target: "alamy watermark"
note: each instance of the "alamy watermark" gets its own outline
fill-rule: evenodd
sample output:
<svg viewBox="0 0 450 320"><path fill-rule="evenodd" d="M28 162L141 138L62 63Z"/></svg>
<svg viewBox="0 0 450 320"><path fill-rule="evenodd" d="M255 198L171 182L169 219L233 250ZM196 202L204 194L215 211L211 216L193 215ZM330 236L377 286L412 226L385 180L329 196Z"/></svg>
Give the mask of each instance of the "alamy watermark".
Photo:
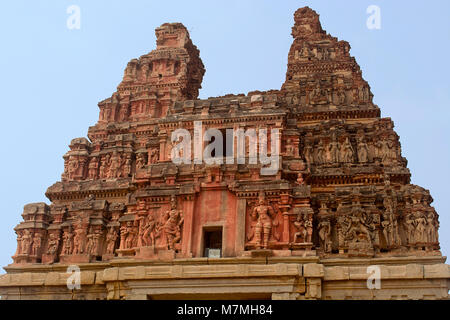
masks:
<svg viewBox="0 0 450 320"><path fill-rule="evenodd" d="M261 175L274 175L278 173L280 159L280 134L279 129L275 128L271 129L269 134L267 128L258 128L258 133L255 128L246 129L227 129L221 130L214 128L208 128L203 134L203 126L201 121L194 121L193 139L190 131L183 129L178 129L172 132L171 139L173 146L171 152L171 159L173 163L177 165L184 164L206 164L210 165L233 164L245 164L248 158L248 164L261 164L262 166L260 171ZM204 142L209 142L203 149ZM270 153L269 150L269 140L270 142Z"/></svg>
<svg viewBox="0 0 450 320"><path fill-rule="evenodd" d="M71 265L67 267L66 273L71 275L66 279L67 288L72 291L75 290L80 290L81 288L81 272L79 267L75 265Z"/></svg>
<svg viewBox="0 0 450 320"><path fill-rule="evenodd" d="M71 5L66 9L66 13L69 14L69 15L66 21L66 25L69 30L73 30L75 29L79 30L81 27L81 10L79 6L77 5Z"/></svg>
<svg viewBox="0 0 450 320"><path fill-rule="evenodd" d="M367 8L366 13L370 15L366 21L366 25L369 30L380 30L381 28L381 9L379 6L375 5L371 5Z"/></svg>
<svg viewBox="0 0 450 320"><path fill-rule="evenodd" d="M380 267L376 265L372 265L367 267L367 274L369 275L367 281L367 288L371 290L380 290L381 288L381 271Z"/></svg>

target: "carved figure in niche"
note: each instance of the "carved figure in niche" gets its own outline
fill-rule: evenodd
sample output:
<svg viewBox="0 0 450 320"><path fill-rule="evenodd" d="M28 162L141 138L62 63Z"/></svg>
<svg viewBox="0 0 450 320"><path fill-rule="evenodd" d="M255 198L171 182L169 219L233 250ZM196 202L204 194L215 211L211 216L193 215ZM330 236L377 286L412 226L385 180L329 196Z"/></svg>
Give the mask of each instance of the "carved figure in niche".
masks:
<svg viewBox="0 0 450 320"><path fill-rule="evenodd" d="M21 254L22 246L22 235L23 235L22 231L17 231L17 247L16 252L14 256Z"/></svg>
<svg viewBox="0 0 450 320"><path fill-rule="evenodd" d="M183 215L181 211L177 210L177 205L176 198L172 196L171 203L171 210L166 212L165 217L165 221L162 228L164 232L166 239L167 245L169 250L175 250L175 245L180 242L181 238L181 227L184 221Z"/></svg>
<svg viewBox="0 0 450 320"><path fill-rule="evenodd" d="M159 158L159 150L156 148L155 148L151 150L150 159L150 164L156 164L158 162Z"/></svg>
<svg viewBox="0 0 450 320"><path fill-rule="evenodd" d="M106 166L106 160L107 159L103 158L102 157L101 162L99 170L99 177L101 178L105 178L106 174L105 176Z"/></svg>
<svg viewBox="0 0 450 320"><path fill-rule="evenodd" d="M338 97L339 105L345 105L346 103L346 94L344 89L343 88L339 88L338 93L337 92Z"/></svg>
<svg viewBox="0 0 450 320"><path fill-rule="evenodd" d="M129 177L131 173L132 165L131 155L127 155L125 161L124 160L123 171L123 176L125 177Z"/></svg>
<svg viewBox="0 0 450 320"><path fill-rule="evenodd" d="M346 239L355 242L366 241L372 244L371 239L372 241L372 236L370 232L368 227L371 223L370 219L365 215L363 210L358 203L354 206L352 210L352 214L350 217L350 223L346 231L345 229Z"/></svg>
<svg viewBox="0 0 450 320"><path fill-rule="evenodd" d="M305 185L305 181L302 173L298 173L297 180L297 184L301 185Z"/></svg>
<svg viewBox="0 0 450 320"><path fill-rule="evenodd" d="M110 165L108 177L111 178L117 178L119 174L119 171L121 163L121 157L116 150L115 152L114 150L113 155L111 158L111 165Z"/></svg>
<svg viewBox="0 0 450 320"><path fill-rule="evenodd" d="M66 180L69 179L69 168L68 170L69 165L69 161L67 160L65 160L64 163L64 170L62 176L62 180Z"/></svg>
<svg viewBox="0 0 450 320"><path fill-rule="evenodd" d="M112 112L111 107L106 107L105 109L105 113L104 120L108 121L112 119L111 118Z"/></svg>
<svg viewBox="0 0 450 320"><path fill-rule="evenodd" d="M426 242L425 237L426 220L424 216L420 212L416 212L415 217L415 223L416 227L415 234L415 238L416 242L421 243L422 243Z"/></svg>
<svg viewBox="0 0 450 320"><path fill-rule="evenodd" d="M117 231L115 227L111 227L106 236L106 240L107 244L106 251L107 254L114 254L116 244L118 237L118 235Z"/></svg>
<svg viewBox="0 0 450 320"><path fill-rule="evenodd" d="M128 117L128 106L126 105L122 105L120 109L119 116L119 121L126 121Z"/></svg>
<svg viewBox="0 0 450 320"><path fill-rule="evenodd" d="M348 137L347 137L344 143L341 147L341 149L340 158L343 163L352 163L353 161L354 152L353 149L352 145L351 145Z"/></svg>
<svg viewBox="0 0 450 320"><path fill-rule="evenodd" d="M90 161L89 163L88 170L88 175L90 180L94 180L97 178L98 166L98 161L97 157L94 156Z"/></svg>
<svg viewBox="0 0 450 320"><path fill-rule="evenodd" d="M142 169L145 168L146 162L146 157L144 153L139 153L138 155L137 153L136 166L138 169Z"/></svg>
<svg viewBox="0 0 450 320"><path fill-rule="evenodd" d="M367 163L369 159L368 158L369 152L368 147L364 140L364 138L360 137L358 140L358 159L360 163Z"/></svg>
<svg viewBox="0 0 450 320"><path fill-rule="evenodd" d="M316 161L318 164L322 164L325 163L325 149L322 141L319 141L319 143L317 149Z"/></svg>
<svg viewBox="0 0 450 320"><path fill-rule="evenodd" d="M92 227L89 233L86 238L87 238L86 252L89 254L94 255L95 251L96 253L96 248L97 246L95 242L96 242L95 232Z"/></svg>
<svg viewBox="0 0 450 320"><path fill-rule="evenodd" d="M31 248L31 255L33 256L37 256L41 247L42 243L42 235L38 233L35 233L33 237L33 242Z"/></svg>
<svg viewBox="0 0 450 320"><path fill-rule="evenodd" d="M72 254L73 250L73 246L74 246L73 242L74 238L74 234L71 227L69 227L69 229L65 231L64 230L63 239L63 253L64 255L68 255Z"/></svg>
<svg viewBox="0 0 450 320"><path fill-rule="evenodd" d="M434 212L430 211L431 212L428 212L426 220L427 220L426 230L427 240L430 243L437 243L438 241L436 234L437 236L437 231L438 227Z"/></svg>
<svg viewBox="0 0 450 320"><path fill-rule="evenodd" d="M320 245L323 249L325 253L330 253L332 248L331 249L332 244L331 237L331 228L330 221L328 220L322 220L319 224L318 228L319 230L318 234L319 234Z"/></svg>
<svg viewBox="0 0 450 320"><path fill-rule="evenodd" d="M407 215L405 221L404 221L406 232L407 237L407 241L409 244L413 244L416 242L415 239L415 223L414 216L412 213Z"/></svg>
<svg viewBox="0 0 450 320"><path fill-rule="evenodd" d="M310 143L307 143L305 147L305 151L304 153L305 157L305 161L310 165L310 164L314 163L313 151L313 147L312 146Z"/></svg>
<svg viewBox="0 0 450 320"><path fill-rule="evenodd" d="M254 208L251 214L251 218L257 221L255 228L255 240L258 248L267 248L271 233L272 232L273 220L275 217L275 213L272 207L267 204L265 197L265 193L260 193L258 205Z"/></svg>
<svg viewBox="0 0 450 320"><path fill-rule="evenodd" d="M369 101L369 91L368 87L364 87L360 88L358 92L359 92L359 99L361 102L365 102Z"/></svg>
<svg viewBox="0 0 450 320"><path fill-rule="evenodd" d="M339 246L346 246L347 244L347 240L346 235L351 225L351 221L350 216L346 215L342 216L337 217L338 224L337 225L338 236Z"/></svg>
<svg viewBox="0 0 450 320"><path fill-rule="evenodd" d="M144 246L150 246L155 244L155 240L156 234L155 235L156 229L156 222L154 218L153 214L150 213L147 217L145 221L142 241Z"/></svg>
<svg viewBox="0 0 450 320"><path fill-rule="evenodd" d="M76 173L79 167L79 163L78 160L74 159L71 158L69 161L69 167L68 172L69 176L69 180L73 180Z"/></svg>
<svg viewBox="0 0 450 320"><path fill-rule="evenodd" d="M292 144L292 139L287 139L286 145L285 150L286 148L286 156L294 156L294 151L295 153L294 146ZM264 144L265 147L268 144Z"/></svg>
<svg viewBox="0 0 450 320"><path fill-rule="evenodd" d="M394 139L391 135L388 139L387 144L388 150L389 148L388 155L389 160L393 161L395 162L398 158L397 153L397 149L395 144Z"/></svg>
<svg viewBox="0 0 450 320"><path fill-rule="evenodd" d="M338 163L339 161L339 144L337 140L333 137L333 138L329 145L330 157L330 163Z"/></svg>
<svg viewBox="0 0 450 320"><path fill-rule="evenodd" d="M131 249L133 246L135 240L135 236L136 232L132 222L128 221L127 223L120 228L121 240L121 249Z"/></svg>
<svg viewBox="0 0 450 320"><path fill-rule="evenodd" d="M55 233L51 233L49 234L49 238L48 245L47 254L51 255L55 255L57 253L59 244L59 235Z"/></svg>
<svg viewBox="0 0 450 320"><path fill-rule="evenodd" d="M98 255L99 251L99 246L100 240L102 236L102 231L98 229L97 228L94 232L93 237L93 245L92 245L90 254L94 255Z"/></svg>
<svg viewBox="0 0 450 320"><path fill-rule="evenodd" d="M305 240L307 236L307 232L304 219L303 218L301 213L299 212L297 215L296 221L294 223L295 228L298 230L294 235L294 243L297 243L298 238L299 238L303 241L301 242L306 242Z"/></svg>
<svg viewBox="0 0 450 320"><path fill-rule="evenodd" d="M27 229L25 229L22 234L21 241L21 248L20 253L26 255L30 254L30 250L32 242L32 236L29 230Z"/></svg>
<svg viewBox="0 0 450 320"><path fill-rule="evenodd" d="M305 221L306 237L306 243L310 243L312 242L313 224L313 216L311 213Z"/></svg>
<svg viewBox="0 0 450 320"><path fill-rule="evenodd" d="M83 254L85 250L86 242L86 231L81 221L79 221L75 226L75 228L74 233L75 231L74 239L73 244L74 242L73 254Z"/></svg>
<svg viewBox="0 0 450 320"><path fill-rule="evenodd" d="M385 139L381 139L383 140L378 141L376 145L378 150L378 154L381 159L383 164L388 164L390 161L390 151L387 140Z"/></svg>

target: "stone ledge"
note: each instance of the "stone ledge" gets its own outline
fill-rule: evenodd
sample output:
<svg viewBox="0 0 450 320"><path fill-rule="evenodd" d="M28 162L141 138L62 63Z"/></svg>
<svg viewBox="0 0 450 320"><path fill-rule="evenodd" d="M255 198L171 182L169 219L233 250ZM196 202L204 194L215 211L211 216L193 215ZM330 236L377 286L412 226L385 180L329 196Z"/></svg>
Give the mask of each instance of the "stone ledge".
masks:
<svg viewBox="0 0 450 320"><path fill-rule="evenodd" d="M323 278L324 276L324 266L320 264L310 263L311 264L307 264L303 265L303 276L307 278Z"/></svg>
<svg viewBox="0 0 450 320"><path fill-rule="evenodd" d="M113 268L106 269L101 278L103 282L112 281L154 279L187 279L220 278L236 278L259 277L268 277L291 276L297 277L302 276L302 270L301 265L295 264L275 264L271 265L263 264L226 264L222 265L197 265L193 266L185 265L163 266L148 266Z"/></svg>
<svg viewBox="0 0 450 320"><path fill-rule="evenodd" d="M435 265L425 265L424 268L424 278L429 279L441 279L441 278L450 280L450 265L442 264L439 264Z"/></svg>
<svg viewBox="0 0 450 320"><path fill-rule="evenodd" d="M17 286L59 286L67 284L67 280L71 274L67 273L54 272L42 273L37 273L25 272L27 273L13 274L8 274L0 277L0 287ZM91 285L95 283L95 278L96 274L92 271L81 271L80 276L80 285Z"/></svg>

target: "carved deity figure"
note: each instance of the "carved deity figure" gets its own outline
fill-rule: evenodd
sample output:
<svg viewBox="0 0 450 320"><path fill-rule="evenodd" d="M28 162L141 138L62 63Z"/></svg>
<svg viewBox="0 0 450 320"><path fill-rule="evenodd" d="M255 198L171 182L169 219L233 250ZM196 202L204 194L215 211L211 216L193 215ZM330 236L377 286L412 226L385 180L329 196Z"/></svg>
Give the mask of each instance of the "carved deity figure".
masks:
<svg viewBox="0 0 450 320"><path fill-rule="evenodd" d="M141 222L143 226L142 229L142 245L145 246L150 246L155 244L156 230L156 222L153 215L151 213Z"/></svg>
<svg viewBox="0 0 450 320"><path fill-rule="evenodd" d="M298 239L300 238L302 242L306 242L307 231L305 226L305 222L301 213L299 212L297 215L296 221L293 223L297 231L294 235L294 243L297 243Z"/></svg>
<svg viewBox="0 0 450 320"><path fill-rule="evenodd" d="M329 162L332 163L338 163L339 161L339 145L338 141L333 139L330 143L329 145L330 157Z"/></svg>
<svg viewBox="0 0 450 320"><path fill-rule="evenodd" d="M145 167L146 163L146 154L144 153L138 153L137 155L136 164L136 168L139 169L143 169Z"/></svg>
<svg viewBox="0 0 450 320"><path fill-rule="evenodd" d="M172 196L171 203L171 210L167 211L165 215L165 221L162 228L164 232L166 239L167 245L169 250L174 250L176 244L180 242L181 238L181 227L184 221L183 213L177 209L177 205L176 198Z"/></svg>
<svg viewBox="0 0 450 320"><path fill-rule="evenodd" d="M313 225L313 216L311 213L305 221L306 237L305 242L308 243L312 243Z"/></svg>
<svg viewBox="0 0 450 320"><path fill-rule="evenodd" d="M272 232L273 220L275 217L275 213L272 207L267 204L264 193L259 194L259 201L257 206L253 210L251 214L252 219L257 221L255 228L255 240L258 248L262 248L267 249L271 233Z"/></svg>
<svg viewBox="0 0 450 320"><path fill-rule="evenodd" d="M38 233L35 233L33 237L33 242L31 248L31 254L32 256L36 256L40 254L39 253L42 243L42 235Z"/></svg>
<svg viewBox="0 0 450 320"><path fill-rule="evenodd" d="M151 150L150 157L150 164L156 164L158 162L159 158L159 150L156 148L155 148Z"/></svg>
<svg viewBox="0 0 450 320"><path fill-rule="evenodd" d="M81 221L80 221L76 224L74 232L75 232L73 244L73 253L71 254L82 254L85 252L86 240L86 230Z"/></svg>
<svg viewBox="0 0 450 320"><path fill-rule="evenodd" d="M415 217L415 223L416 227L415 234L415 238L416 242L421 243L425 243L426 241L426 235L425 231L426 227L426 220L424 216L421 212L416 212Z"/></svg>
<svg viewBox="0 0 450 320"><path fill-rule="evenodd" d="M406 235L408 244L413 244L416 242L415 237L415 227L416 229L415 223L414 216L412 213L407 215L405 220L404 223L405 223Z"/></svg>
<svg viewBox="0 0 450 320"><path fill-rule="evenodd" d="M121 106L119 114L119 121L126 121L128 117L128 106L124 105L122 106Z"/></svg>
<svg viewBox="0 0 450 320"><path fill-rule="evenodd" d="M331 228L330 221L326 220L324 220L320 222L318 227L319 231L319 233L318 231L320 241L320 245L325 253L330 253L331 251L331 247L332 243L331 238Z"/></svg>
<svg viewBox="0 0 450 320"><path fill-rule="evenodd" d="M129 155L127 155L125 161L124 159L123 171L123 175L121 176L128 177L129 177L131 173L132 167L132 163L131 156Z"/></svg>
<svg viewBox="0 0 450 320"><path fill-rule="evenodd" d="M33 240L32 237L31 232L27 229L25 229L22 234L21 239L21 248L20 253L24 255L28 255L30 252L31 245Z"/></svg>
<svg viewBox="0 0 450 320"><path fill-rule="evenodd" d="M119 172L122 160L120 155L115 150L111 158L111 162L109 170L108 178L116 178L119 176Z"/></svg>
<svg viewBox="0 0 450 320"><path fill-rule="evenodd" d="M132 249L135 241L136 231L134 225L133 227L133 222L129 221L127 223L120 228L121 239L120 248L123 249Z"/></svg>
<svg viewBox="0 0 450 320"><path fill-rule="evenodd" d="M69 161L69 165L68 172L69 180L73 180L79 167L79 161L76 159L70 159Z"/></svg>
<svg viewBox="0 0 450 320"><path fill-rule="evenodd" d="M435 219L435 215L433 211L428 212L426 219L427 221L426 229L427 241L429 243L436 243L438 242L437 235L437 230L438 228L437 223L437 219Z"/></svg>
<svg viewBox="0 0 450 320"><path fill-rule="evenodd" d="M73 245L74 234L72 231L71 226L68 230L64 231L63 238L63 253L64 255L68 255L72 254L74 243Z"/></svg>
<svg viewBox="0 0 450 320"><path fill-rule="evenodd" d="M383 164L387 164L390 163L390 149L388 143L389 142L385 139L383 139L377 142L378 153L381 159Z"/></svg>
<svg viewBox="0 0 450 320"><path fill-rule="evenodd" d="M337 95L338 97L339 105L345 105L346 103L346 94L344 89L342 88L341 87L338 91Z"/></svg>
<svg viewBox="0 0 450 320"><path fill-rule="evenodd" d="M354 205L352 210L352 214L349 218L349 224L346 230L344 230L346 240L353 242L362 242L360 241L366 242L372 245L372 236L369 230L370 222L365 214L359 203Z"/></svg>
<svg viewBox="0 0 450 320"><path fill-rule="evenodd" d="M352 145L350 143L349 138L346 138L346 139L343 145L341 146L340 157L341 162L346 163L352 163L353 161L353 157L354 153Z"/></svg>
<svg viewBox="0 0 450 320"><path fill-rule="evenodd" d="M394 213L394 205L392 200L390 196L386 194L384 198L383 202L385 209L384 213L382 214L383 220L380 225L383 227L383 234L385 238L387 246L398 245L399 243L398 225L397 220Z"/></svg>
<svg viewBox="0 0 450 320"><path fill-rule="evenodd" d="M313 150L313 148L311 144L309 143L307 144L306 144L304 153L306 162L309 164L310 164L314 163Z"/></svg>
<svg viewBox="0 0 450 320"><path fill-rule="evenodd" d="M94 180L97 178L98 168L98 158L94 156L90 161L89 163L88 170L88 175L90 180Z"/></svg>
<svg viewBox="0 0 450 320"><path fill-rule="evenodd" d="M319 143L317 149L316 159L316 163L321 164L325 163L325 149L322 141L319 141Z"/></svg>
<svg viewBox="0 0 450 320"><path fill-rule="evenodd" d="M115 227L111 227L106 236L106 245L107 243L106 249L106 253L109 254L114 254L115 249L117 240L118 239L118 235L117 231Z"/></svg>
<svg viewBox="0 0 450 320"><path fill-rule="evenodd" d="M59 235L56 233L50 233L49 236L47 252L48 255L54 255L57 253L60 239L59 240Z"/></svg>
<svg viewBox="0 0 450 320"><path fill-rule="evenodd" d="M286 145L285 148L286 152L286 156L294 156L295 150L294 146L293 145L292 139L287 139Z"/></svg>
<svg viewBox="0 0 450 320"><path fill-rule="evenodd" d="M369 159L368 158L369 152L368 147L363 138L359 138L357 148L358 146L358 153L357 151L358 157L358 161L361 163L367 163Z"/></svg>

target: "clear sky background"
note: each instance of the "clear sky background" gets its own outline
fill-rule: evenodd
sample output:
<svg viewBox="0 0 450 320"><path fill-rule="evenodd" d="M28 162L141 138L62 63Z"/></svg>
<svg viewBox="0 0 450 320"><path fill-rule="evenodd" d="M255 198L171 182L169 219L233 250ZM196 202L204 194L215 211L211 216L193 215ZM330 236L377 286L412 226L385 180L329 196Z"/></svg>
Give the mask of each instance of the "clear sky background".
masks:
<svg viewBox="0 0 450 320"><path fill-rule="evenodd" d="M25 203L48 202L44 194L47 188L59 179L63 169L63 157L72 138L86 136L88 127L95 124L98 118L98 102L110 96L121 80L128 61L151 51L156 47L154 29L165 22L182 22L189 30L194 44L198 46L206 71L200 98L258 90L279 89L285 78L288 51L293 39L290 35L295 9L308 5L320 14L323 28L332 35L350 42L352 50L375 96L374 100L381 108L383 117L391 117L401 138L402 148L412 174L412 182L431 190L440 219L440 238L443 255L450 254L450 168L449 128L450 104L450 18L450 0L413 1L389 0L304 1L294 0L161 1L61 0L43 1L16 0L0 2L0 99L1 122L0 193L1 197L0 224L0 266L9 265L16 248L16 237L13 229L22 219L21 214ZM366 27L367 7L374 4L381 8L381 30L370 30ZM78 5L81 10L81 30L69 30L66 25L69 5Z"/></svg>

